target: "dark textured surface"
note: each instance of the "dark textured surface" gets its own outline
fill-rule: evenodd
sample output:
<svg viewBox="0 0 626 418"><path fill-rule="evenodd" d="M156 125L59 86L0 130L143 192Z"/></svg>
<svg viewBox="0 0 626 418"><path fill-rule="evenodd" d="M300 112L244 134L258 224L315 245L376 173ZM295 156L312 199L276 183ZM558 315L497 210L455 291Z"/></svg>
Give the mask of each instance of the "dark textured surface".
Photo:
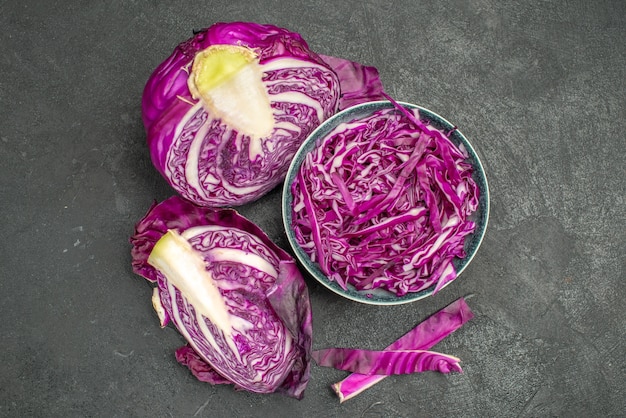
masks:
<svg viewBox="0 0 626 418"><path fill-rule="evenodd" d="M143 1L71 2L0 1L0 217L2 224L0 251L0 416L238 416L375 417L494 416L623 416L626 409L626 378L624 258L625 249L626 3L622 1L369 1ZM161 200L172 193L150 164L139 109L142 88L152 69L195 29L223 20L249 20L272 23L300 32L316 51L378 66L386 88L396 99L419 104L455 122L477 149L485 165L492 193L490 226L480 251L461 279L436 296L406 306L376 307L343 300L310 280L315 330L314 347L343 346L382 348L429 315L466 293L477 317L435 348L461 357L465 374L445 376L433 373L389 378L341 406L328 386L346 374L314 366L305 399L299 402L279 395L261 396L200 383L174 361L173 352L183 340L172 328L160 329L150 304L149 286L131 272L128 237L154 198ZM241 210L282 246L287 246L280 218L280 189Z"/></svg>

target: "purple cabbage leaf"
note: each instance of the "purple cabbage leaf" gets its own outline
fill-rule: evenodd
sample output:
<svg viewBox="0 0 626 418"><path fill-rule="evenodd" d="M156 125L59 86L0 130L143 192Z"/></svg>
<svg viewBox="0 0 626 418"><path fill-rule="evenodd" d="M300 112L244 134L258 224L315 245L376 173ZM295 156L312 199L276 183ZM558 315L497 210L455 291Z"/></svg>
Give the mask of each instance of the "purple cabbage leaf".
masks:
<svg viewBox="0 0 626 418"><path fill-rule="evenodd" d="M438 371L442 373L449 373L453 371L461 372L460 359L449 355L427 350L388 350L378 351L348 348L331 348L312 351L312 357L318 365L366 375L386 375L409 374L427 371Z"/></svg>
<svg viewBox="0 0 626 418"><path fill-rule="evenodd" d="M388 351L409 350L428 350L472 319L474 315L463 297L454 302L429 317L403 336L384 349ZM388 375L353 373L331 386L339 398L340 402L344 402L356 396L384 379Z"/></svg>

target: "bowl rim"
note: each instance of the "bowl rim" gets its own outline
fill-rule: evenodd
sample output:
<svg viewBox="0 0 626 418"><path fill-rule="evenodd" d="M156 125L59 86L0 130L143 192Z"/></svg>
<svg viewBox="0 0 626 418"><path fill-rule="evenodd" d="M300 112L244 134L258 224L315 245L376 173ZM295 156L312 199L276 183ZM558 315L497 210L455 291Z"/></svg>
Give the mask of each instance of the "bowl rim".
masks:
<svg viewBox="0 0 626 418"><path fill-rule="evenodd" d="M350 300L371 305L399 305L414 302L433 295L435 284L421 291L409 293L399 297L390 292L381 291L391 296L383 297L376 295L377 291L369 292L352 289L345 290L337 283L328 279L304 251L298 243L291 227L292 213L291 209L293 198L291 191L291 184L305 157L314 147L318 138L328 134L341 123L350 121L356 118L365 116L381 109L395 108L394 104L387 100L382 100L362 103L347 108L338 112L323 122L307 136L296 152L290 164L284 180L282 194L282 221L288 241L299 262L314 279L332 292ZM473 176L481 192L479 198L480 224L477 220L477 229L465 239L464 246L468 245L468 237L472 237L471 241L474 246L464 259L455 258L454 262L457 269L457 278L443 285L440 290L456 280L471 262L475 256L485 236L489 219L490 203L489 188L483 165L478 154L470 142L456 126L438 114L424 107L411 103L399 101L397 103L409 109L417 109L421 119L425 118L438 129L447 130L450 138L454 136L456 145L463 143L469 155L469 159L474 167Z"/></svg>

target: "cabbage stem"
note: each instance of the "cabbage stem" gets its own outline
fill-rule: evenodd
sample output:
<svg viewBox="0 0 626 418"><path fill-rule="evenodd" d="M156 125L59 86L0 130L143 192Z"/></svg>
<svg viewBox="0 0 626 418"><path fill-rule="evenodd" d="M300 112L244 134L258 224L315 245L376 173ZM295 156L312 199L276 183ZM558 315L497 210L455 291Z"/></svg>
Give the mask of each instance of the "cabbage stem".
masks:
<svg viewBox="0 0 626 418"><path fill-rule="evenodd" d="M265 137L270 135L274 127L274 118L267 90L262 80L263 74L256 55L252 50L246 47L234 45L213 45L197 53L194 59L188 81L188 86L193 98L199 100L212 116L218 118L237 131L254 139ZM252 153L260 153L259 149Z"/></svg>
<svg viewBox="0 0 626 418"><path fill-rule="evenodd" d="M161 272L171 284L175 286L194 308L196 312L206 317L230 339L232 332L232 326L226 304L211 274L207 269L203 258L192 246L187 240L174 230L169 230L155 245L148 259L148 263Z"/></svg>

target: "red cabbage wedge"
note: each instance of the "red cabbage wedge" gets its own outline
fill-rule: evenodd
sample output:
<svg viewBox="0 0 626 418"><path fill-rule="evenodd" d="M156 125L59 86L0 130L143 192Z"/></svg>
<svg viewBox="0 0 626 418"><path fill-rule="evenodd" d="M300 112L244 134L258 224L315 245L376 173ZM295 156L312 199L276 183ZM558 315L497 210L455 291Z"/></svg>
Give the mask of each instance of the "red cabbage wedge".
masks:
<svg viewBox="0 0 626 418"><path fill-rule="evenodd" d="M310 302L306 285L293 259L284 251L275 245L260 228L231 209L211 209L198 206L179 197L173 197L159 204L153 205L143 219L137 223L135 233L131 238L134 271L156 285L152 300L163 327L172 322L189 344L176 351L176 360L189 368L198 379L214 384L231 383L237 388L259 393L281 392L298 399L302 397L309 379L310 357L312 335Z"/></svg>
<svg viewBox="0 0 626 418"><path fill-rule="evenodd" d="M411 350L428 350L474 317L473 313L463 298L461 298L426 319L402 337L387 347L384 351L397 352ZM371 374L366 367L366 373L353 373L341 381L332 385L341 402L352 398L384 379L390 373L380 374ZM326 351L320 350L318 352L314 351L312 357L316 360L324 355ZM455 358L447 356L446 362ZM451 365L450 370L460 370ZM388 367L395 368L393 364ZM439 362L436 366L443 365ZM399 365L400 370L404 366Z"/></svg>
<svg viewBox="0 0 626 418"><path fill-rule="evenodd" d="M299 34L275 26L246 22L216 23L198 32L190 39L180 44L167 59L158 66L147 82L142 99L142 113L152 160L157 169L180 195L197 204L213 207L242 205L257 199L281 182L297 149L312 130L334 113L353 104L382 98L383 89L376 69L339 58L317 55Z"/></svg>

